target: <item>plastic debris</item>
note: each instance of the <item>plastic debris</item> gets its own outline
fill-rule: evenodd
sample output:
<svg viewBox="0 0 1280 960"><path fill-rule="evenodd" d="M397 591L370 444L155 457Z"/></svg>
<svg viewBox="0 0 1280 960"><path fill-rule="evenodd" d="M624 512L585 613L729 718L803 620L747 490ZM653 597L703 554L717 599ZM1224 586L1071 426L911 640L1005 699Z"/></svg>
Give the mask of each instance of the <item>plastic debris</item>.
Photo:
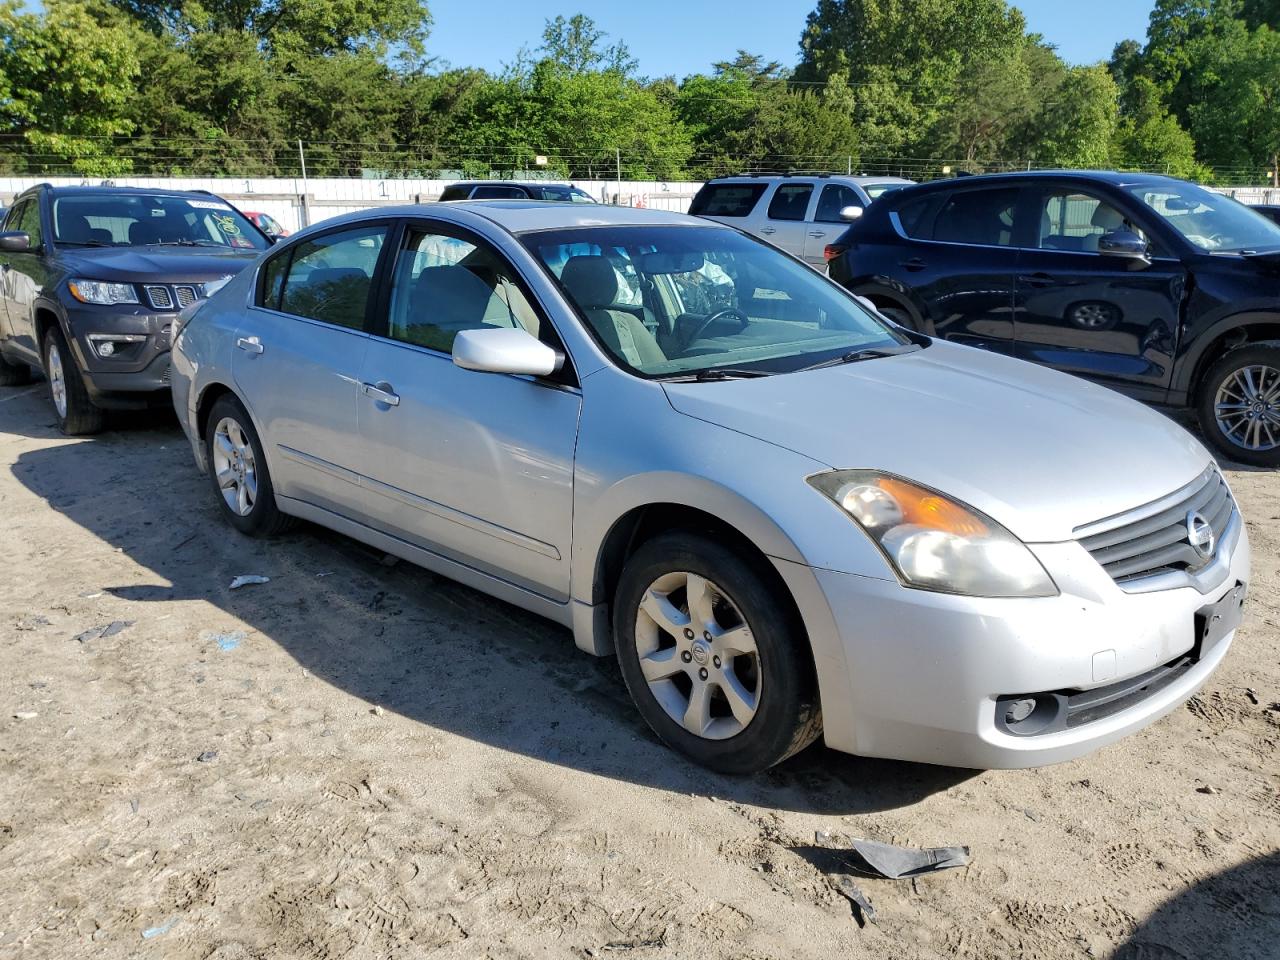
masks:
<svg viewBox="0 0 1280 960"><path fill-rule="evenodd" d="M270 578L259 575L239 575L234 578L230 584L229 589L235 590L248 585L265 584L270 582Z"/></svg>
<svg viewBox="0 0 1280 960"><path fill-rule="evenodd" d="M178 918L171 918L163 924L143 930L141 935L143 939L152 939L163 935L169 932L178 922Z"/></svg>
<svg viewBox="0 0 1280 960"><path fill-rule="evenodd" d="M1253 705L1259 705L1259 700L1255 690L1247 687L1245 691L1246 695Z"/></svg>
<svg viewBox="0 0 1280 960"><path fill-rule="evenodd" d="M221 651L225 652L235 650L241 643L247 639L247 633L244 631L234 631L230 632L214 634L210 635L209 639L216 643Z"/></svg>
<svg viewBox="0 0 1280 960"><path fill-rule="evenodd" d="M384 712L383 707L379 705L375 705L370 712L376 716L383 716Z"/></svg>
<svg viewBox="0 0 1280 960"><path fill-rule="evenodd" d="M28 632L33 631L40 627L50 626L51 622L45 617L41 615L28 615L19 619L14 628L21 632Z"/></svg>
<svg viewBox="0 0 1280 960"><path fill-rule="evenodd" d="M908 848L867 840L853 840L852 850L874 874L889 879L900 879L912 877L925 873L965 866L970 862L969 847L958 846L934 848ZM857 862L850 864L858 868Z"/></svg>
<svg viewBox="0 0 1280 960"><path fill-rule="evenodd" d="M197 762L206 763L214 761L218 756L218 752L215 750L208 750L203 752L196 757Z"/></svg>
<svg viewBox="0 0 1280 960"><path fill-rule="evenodd" d="M15 719L24 720L34 719L38 717L38 713L33 711L24 711L22 712L18 712L13 715Z"/></svg>
<svg viewBox="0 0 1280 960"><path fill-rule="evenodd" d="M1196 789L1198 793L1209 795L1216 795L1219 791L1211 785L1204 785Z"/></svg>
<svg viewBox="0 0 1280 960"><path fill-rule="evenodd" d="M109 624L93 628L76 635L73 639L78 642L85 643L114 636L133 625L136 621L114 621Z"/></svg>
<svg viewBox="0 0 1280 960"><path fill-rule="evenodd" d="M849 876L841 874L834 877L836 891L846 898L852 905L855 919L860 927L865 927L866 923L875 920L876 912L870 901Z"/></svg>

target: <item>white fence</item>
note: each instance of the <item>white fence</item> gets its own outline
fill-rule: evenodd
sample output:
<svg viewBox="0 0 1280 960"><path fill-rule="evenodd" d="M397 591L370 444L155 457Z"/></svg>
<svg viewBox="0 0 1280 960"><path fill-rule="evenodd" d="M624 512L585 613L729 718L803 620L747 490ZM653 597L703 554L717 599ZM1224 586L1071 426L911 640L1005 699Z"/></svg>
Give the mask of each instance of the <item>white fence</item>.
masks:
<svg viewBox="0 0 1280 960"><path fill-rule="evenodd" d="M290 231L340 214L382 206L434 202L453 180L410 179L294 178L119 178L104 182L116 185L175 190L206 190L223 197L242 210L267 213ZM676 212L686 212L701 183L686 182L577 180L571 182L601 201L629 206L642 206ZM0 206L7 206L15 195L36 184L47 183L60 186L97 184L103 181L63 177L0 178Z"/></svg>

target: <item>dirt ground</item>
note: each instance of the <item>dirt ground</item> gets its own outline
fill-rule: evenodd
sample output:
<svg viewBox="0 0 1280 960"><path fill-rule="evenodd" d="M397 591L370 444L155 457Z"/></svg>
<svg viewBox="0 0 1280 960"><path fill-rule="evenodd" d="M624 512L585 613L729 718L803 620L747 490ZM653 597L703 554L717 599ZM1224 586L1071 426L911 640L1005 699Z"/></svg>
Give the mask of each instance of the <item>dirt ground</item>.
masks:
<svg viewBox="0 0 1280 960"><path fill-rule="evenodd" d="M577 653L567 631L320 529L306 528L270 545L240 537L222 522L175 421L163 416L124 419L101 437L76 441L57 435L43 385L0 392L0 958L315 958L787 958L1275 958L1280 956L1280 614L1280 474L1229 471L1253 540L1255 571L1247 619L1224 666L1187 706L1143 733L1074 763L1032 771L983 773L853 758L815 747L765 776L733 780L694 768L656 743L630 705L614 664ZM816 833L921 845L969 844L971 866L910 881L860 880L879 917L863 929L826 879ZM271 582L229 591L238 574L265 574Z"/></svg>

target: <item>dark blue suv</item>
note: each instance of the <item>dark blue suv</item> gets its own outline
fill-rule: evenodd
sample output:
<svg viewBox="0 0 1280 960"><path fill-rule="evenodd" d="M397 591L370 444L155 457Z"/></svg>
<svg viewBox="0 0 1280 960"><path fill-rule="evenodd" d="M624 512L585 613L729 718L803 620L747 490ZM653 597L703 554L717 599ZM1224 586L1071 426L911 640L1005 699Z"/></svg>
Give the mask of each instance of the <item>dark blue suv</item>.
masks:
<svg viewBox="0 0 1280 960"><path fill-rule="evenodd" d="M1255 465L1280 466L1280 226L1232 199L1180 180L1154 175L1101 172L1036 172L964 177L902 189L877 201L826 253L831 277L904 325L938 337L1016 356L1086 377L1148 402L1195 408L1206 439L1228 458Z"/></svg>

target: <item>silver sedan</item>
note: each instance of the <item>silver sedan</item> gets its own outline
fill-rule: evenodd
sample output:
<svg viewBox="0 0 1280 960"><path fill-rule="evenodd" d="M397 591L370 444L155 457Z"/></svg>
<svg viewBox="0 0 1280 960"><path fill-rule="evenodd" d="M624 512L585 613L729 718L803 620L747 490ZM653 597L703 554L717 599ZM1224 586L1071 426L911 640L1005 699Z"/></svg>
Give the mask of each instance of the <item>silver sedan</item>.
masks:
<svg viewBox="0 0 1280 960"><path fill-rule="evenodd" d="M799 261L727 227L669 213L522 201L492 201L384 209L329 220L286 240L183 319L173 347L173 402L227 522L250 536L276 535L298 517L321 524L566 625L583 652L616 656L635 704L660 738L702 764L740 773L772 766L822 736L828 746L852 753L975 767L1021 767L1073 758L1140 728L1183 703L1217 667L1233 640L1249 576L1249 543L1229 489L1205 448L1177 425L1114 392L1032 365L898 329Z"/></svg>

